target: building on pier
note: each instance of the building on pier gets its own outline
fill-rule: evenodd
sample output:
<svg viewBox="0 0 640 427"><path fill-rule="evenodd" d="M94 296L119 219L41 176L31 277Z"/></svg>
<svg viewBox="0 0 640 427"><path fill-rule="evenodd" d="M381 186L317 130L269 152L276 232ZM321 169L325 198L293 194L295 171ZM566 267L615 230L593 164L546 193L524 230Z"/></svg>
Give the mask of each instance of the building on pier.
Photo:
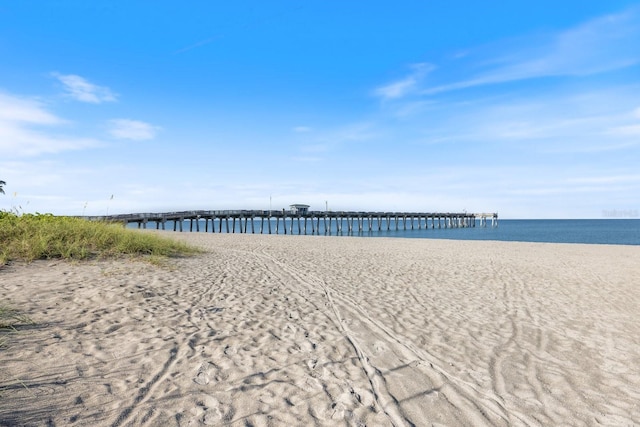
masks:
<svg viewBox="0 0 640 427"><path fill-rule="evenodd" d="M293 204L291 205L290 206L290 210L291 214L298 215L307 215L309 211L309 205L303 204Z"/></svg>

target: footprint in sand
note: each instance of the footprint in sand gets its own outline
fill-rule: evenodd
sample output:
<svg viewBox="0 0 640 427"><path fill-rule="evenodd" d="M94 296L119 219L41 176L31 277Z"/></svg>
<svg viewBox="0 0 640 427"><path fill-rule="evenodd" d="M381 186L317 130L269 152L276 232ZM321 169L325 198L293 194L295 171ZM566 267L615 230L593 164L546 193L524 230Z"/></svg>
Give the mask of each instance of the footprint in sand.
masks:
<svg viewBox="0 0 640 427"><path fill-rule="evenodd" d="M194 382L200 385L204 385L208 384L212 380L218 381L220 377L220 368L214 364L210 362L204 362L199 368L194 378Z"/></svg>
<svg viewBox="0 0 640 427"><path fill-rule="evenodd" d="M191 419L187 422L186 426L199 426L204 425L208 426L219 425L224 419L228 412L229 408L222 404L219 400L212 396L202 396L189 411L191 414Z"/></svg>
<svg viewBox="0 0 640 427"><path fill-rule="evenodd" d="M200 385L205 385L212 381L219 381L224 380L228 378L228 374L222 370L219 366L211 362L205 362L199 367L197 372L193 380L196 383Z"/></svg>
<svg viewBox="0 0 640 427"><path fill-rule="evenodd" d="M223 352L225 355L229 356L237 354L237 350L236 348L229 345L226 345Z"/></svg>
<svg viewBox="0 0 640 427"><path fill-rule="evenodd" d="M357 387L352 387L348 389L352 399L356 401L358 404L371 407L375 404L375 399L373 395L370 390L365 389Z"/></svg>
<svg viewBox="0 0 640 427"><path fill-rule="evenodd" d="M210 396L206 396L204 403L204 414L202 420L205 425L219 425L224 418L228 409L220 402L215 398Z"/></svg>
<svg viewBox="0 0 640 427"><path fill-rule="evenodd" d="M326 417L335 420L343 419L346 417L353 417L354 414L350 408L355 408L361 406L367 406L371 408L375 407L375 399L373 395L370 391L361 388L348 386L348 389L343 392L335 398L334 402L330 405L326 412Z"/></svg>
<svg viewBox="0 0 640 427"><path fill-rule="evenodd" d="M198 372L195 378L194 377L194 382L195 382L200 385L205 385L209 383L209 377L207 373L205 372Z"/></svg>
<svg viewBox="0 0 640 427"><path fill-rule="evenodd" d="M333 401L326 407L324 411L319 414L321 419L328 420L343 420L351 414L350 408L354 406L354 400L351 391L345 391L332 398Z"/></svg>
<svg viewBox="0 0 640 427"><path fill-rule="evenodd" d="M345 405L340 402L333 402L330 406L329 410L327 411L330 419L335 420L343 420L345 416L345 413L346 409Z"/></svg>
<svg viewBox="0 0 640 427"><path fill-rule="evenodd" d="M291 323L287 323L283 326L281 334L283 339L294 339L297 332L297 330L296 326Z"/></svg>
<svg viewBox="0 0 640 427"><path fill-rule="evenodd" d="M209 375L209 371L211 363L207 362L205 363L204 363L199 367L197 372L194 378L194 382L200 385L205 385L209 383L210 379Z"/></svg>
<svg viewBox="0 0 640 427"><path fill-rule="evenodd" d="M300 315L299 312L294 310L294 311L289 312L288 318L295 320L299 320L300 319Z"/></svg>
<svg viewBox="0 0 640 427"><path fill-rule="evenodd" d="M187 424L188 426L207 425L220 425L226 414L225 405L212 396L204 396L201 400L197 401L195 407L190 411L193 417Z"/></svg>
<svg viewBox="0 0 640 427"><path fill-rule="evenodd" d="M220 422L223 418L223 414L220 409L221 408L215 407L217 408L210 408L206 410L204 415L203 418L203 423L206 425L216 425L220 423Z"/></svg>
<svg viewBox="0 0 640 427"><path fill-rule="evenodd" d="M316 366L317 366L318 360L316 359L311 359L307 361L307 366L311 371L315 370Z"/></svg>
<svg viewBox="0 0 640 427"><path fill-rule="evenodd" d="M306 365L309 371L309 376L313 379L322 379L326 378L327 374L327 370L315 357L306 361ZM313 384L320 384L320 382L316 381L312 381Z"/></svg>
<svg viewBox="0 0 640 427"><path fill-rule="evenodd" d="M385 344L381 341L376 341L373 346L373 348L376 354L378 354L382 353L387 350L387 348Z"/></svg>

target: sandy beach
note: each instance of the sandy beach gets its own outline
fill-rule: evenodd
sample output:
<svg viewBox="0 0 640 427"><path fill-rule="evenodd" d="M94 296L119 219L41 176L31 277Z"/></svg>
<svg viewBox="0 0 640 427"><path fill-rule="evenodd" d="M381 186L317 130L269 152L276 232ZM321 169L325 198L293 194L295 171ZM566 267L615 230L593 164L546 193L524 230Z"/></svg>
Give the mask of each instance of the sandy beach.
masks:
<svg viewBox="0 0 640 427"><path fill-rule="evenodd" d="M36 323L0 337L8 341L0 351L0 426L433 426L640 426L640 246L623 246L337 237L184 233L167 233L208 249L206 254L173 260L165 267L137 261L95 261L76 263L49 261L10 265L0 270L0 302L25 311Z"/></svg>

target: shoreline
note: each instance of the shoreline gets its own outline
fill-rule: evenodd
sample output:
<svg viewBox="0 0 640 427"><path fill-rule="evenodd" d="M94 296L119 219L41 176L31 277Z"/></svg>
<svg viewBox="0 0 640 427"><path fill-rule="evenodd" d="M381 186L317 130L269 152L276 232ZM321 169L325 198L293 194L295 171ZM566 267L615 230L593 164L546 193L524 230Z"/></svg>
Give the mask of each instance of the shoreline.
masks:
<svg viewBox="0 0 640 427"><path fill-rule="evenodd" d="M640 283L640 246L624 245L397 238L345 239L341 236L248 235L158 232L163 235L206 247L208 254L172 260L170 268L126 261L94 261L79 263L41 261L28 265L11 265L0 271L0 299L30 315L37 325L11 335L11 342L0 353L4 368L0 376L0 424L123 425L146 423L150 425L310 425L430 425L563 425L640 423L640 376L633 370L640 358L640 297L635 284Z"/></svg>
<svg viewBox="0 0 640 427"><path fill-rule="evenodd" d="M317 230L314 234L308 229L299 233L295 226L293 235L315 235L330 237L354 237L371 238L384 237L410 239L441 239L467 241L505 241L563 243L592 244L615 244L629 246L640 246L640 220L622 218L618 219L549 220L506 220L496 227L428 228L411 227L409 222L405 231L403 223L399 224L400 229L382 230L378 231L375 226L373 231L369 231L366 220L363 231L357 231L356 223L352 232L347 231L343 226L343 232L338 232L334 224L331 235L321 230ZM205 231L204 221L198 230L189 231L189 227L183 232L218 234L228 234L227 231L211 233L211 229ZM237 224L235 233L231 232L229 234L244 234ZM249 227L247 234L261 234L259 226L254 233L250 233ZM278 235L284 235L284 230L280 229ZM150 226L147 230L152 230L156 227ZM267 229L263 234L269 234Z"/></svg>

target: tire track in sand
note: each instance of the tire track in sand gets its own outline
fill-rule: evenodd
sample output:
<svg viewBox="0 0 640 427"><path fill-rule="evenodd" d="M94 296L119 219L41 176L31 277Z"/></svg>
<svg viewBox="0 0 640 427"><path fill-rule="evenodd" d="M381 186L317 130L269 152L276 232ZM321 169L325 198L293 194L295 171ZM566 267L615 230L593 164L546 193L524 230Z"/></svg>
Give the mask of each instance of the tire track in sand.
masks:
<svg viewBox="0 0 640 427"><path fill-rule="evenodd" d="M383 412L393 427L415 426L402 412L398 402L392 394L387 390L385 378L381 371L371 364L361 346L350 331L333 298L330 289L320 282L319 286L327 304L334 316L327 316L341 332L354 350L360 365L368 381L376 404ZM275 275L281 277L280 282L290 290L303 298L313 305L318 306L299 290L287 284L287 280L282 279L283 274L290 276L298 283L304 285L310 291L316 291L318 287L306 281L293 269L264 252L260 254L253 252L237 251L246 256L250 256L261 259L266 270Z"/></svg>
<svg viewBox="0 0 640 427"><path fill-rule="evenodd" d="M157 383L166 376L171 367L176 361L178 353L178 348L176 344L170 351L169 357L163 366L150 381L147 382L139 391L132 404L123 410L118 416L115 422L111 424L111 427L118 427L129 420L129 419L135 415L136 409L139 405L144 403L149 394Z"/></svg>
<svg viewBox="0 0 640 427"><path fill-rule="evenodd" d="M361 344L349 328L340 310L349 313L363 322L371 336L382 337L395 351L406 364L426 377L429 384L439 384L424 394L440 393L448 405L452 406L451 413L460 412L461 414L450 416L457 421L474 425L494 425L498 423L506 423L507 417L505 409L498 399L478 389L458 378L451 377L443 368L439 368L437 359L425 351L416 347L407 338L402 337L371 317L365 309L346 295L327 286L323 280L313 276L307 271L302 272L291 266L265 253L243 252L247 256L260 257L294 279L296 283L305 286L311 291L321 289L328 304L335 316L334 322L351 344L368 379L376 400L394 426L414 425L410 418L390 389L385 373L374 365ZM290 290L306 298L298 289L288 286ZM483 397L483 406L477 403L479 395ZM277 274L271 269L272 273Z"/></svg>

